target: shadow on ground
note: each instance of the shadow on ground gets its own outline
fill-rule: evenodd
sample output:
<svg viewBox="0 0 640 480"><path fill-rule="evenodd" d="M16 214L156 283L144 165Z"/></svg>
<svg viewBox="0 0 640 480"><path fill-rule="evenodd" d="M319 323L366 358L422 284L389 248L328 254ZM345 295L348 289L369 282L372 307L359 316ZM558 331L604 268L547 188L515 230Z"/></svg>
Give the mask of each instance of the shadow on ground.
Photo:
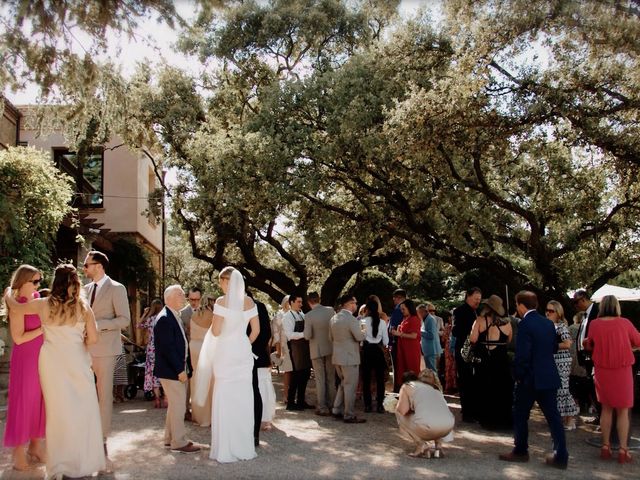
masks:
<svg viewBox="0 0 640 480"><path fill-rule="evenodd" d="M530 424L531 461L526 464L509 464L498 460L498 454L509 451L512 444L511 432L488 432L478 426L460 423L456 425L454 442L447 445L444 459L415 459L406 457L411 444L399 434L394 416L390 414L361 414L368 422L363 424L346 424L329 417L317 417L312 411L287 412L279 402L273 430L262 433L257 459L231 464L219 464L209 458L210 429L188 424L191 440L206 447L200 454L189 455L172 453L162 447L165 410L156 409L139 395L138 399L114 406L113 436L109 440L110 455L115 465L115 473L98 477L104 479L221 479L232 478L255 479L310 479L348 478L352 479L379 478L440 478L445 479L478 478L484 479L505 478L529 479L542 478L584 479L589 478L608 480L640 478L639 463L621 466L614 462L603 462L598 459L598 450L586 444L585 440L594 435L592 427L583 426L567 435L571 458L569 469L565 471L554 470L543 464L544 456L551 448L551 440L540 412L535 409ZM44 478L44 468L40 467L31 472L21 473L11 470L11 452L5 448L0 456L0 479ZM459 419L458 397L447 396L450 406ZM274 375L277 394L281 399L280 376ZM312 379L308 392L308 400L313 403L314 396ZM638 415L633 419L638 430ZM361 411L362 405L360 400L356 407ZM640 452L636 452L636 458L640 462Z"/></svg>

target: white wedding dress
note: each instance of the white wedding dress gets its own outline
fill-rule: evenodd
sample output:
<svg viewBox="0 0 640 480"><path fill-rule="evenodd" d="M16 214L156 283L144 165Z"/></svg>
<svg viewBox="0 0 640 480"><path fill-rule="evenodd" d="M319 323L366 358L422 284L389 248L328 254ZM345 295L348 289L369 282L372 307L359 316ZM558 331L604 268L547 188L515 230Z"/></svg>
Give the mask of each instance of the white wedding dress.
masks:
<svg viewBox="0 0 640 480"><path fill-rule="evenodd" d="M215 303L213 314L223 318L221 330L219 336L213 336L211 329L206 333L198 363L199 374L196 384L195 401L201 405L205 404L211 380L215 378L213 392L212 419L212 434L210 458L225 463L251 459L256 457L253 432L254 424L254 408L252 378L254 358L247 332L247 327L250 319L257 316L256 306L244 311L245 293L244 279L238 271L234 270L231 275L228 292L223 301L226 305Z"/></svg>
<svg viewBox="0 0 640 480"><path fill-rule="evenodd" d="M216 303L213 314L224 317L221 335L217 336L216 346L213 353L213 372L215 380L213 393L211 458L223 463L252 459L256 456L253 433L254 421L254 408L252 378L254 359L249 339L246 332L249 320L258 314L255 307L247 311L232 310Z"/></svg>

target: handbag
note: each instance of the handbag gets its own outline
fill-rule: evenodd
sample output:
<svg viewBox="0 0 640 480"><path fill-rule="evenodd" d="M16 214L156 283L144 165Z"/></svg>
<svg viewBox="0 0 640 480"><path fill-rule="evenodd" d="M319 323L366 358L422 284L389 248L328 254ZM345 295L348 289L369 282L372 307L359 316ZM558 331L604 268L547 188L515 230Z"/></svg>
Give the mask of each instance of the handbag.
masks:
<svg viewBox="0 0 640 480"><path fill-rule="evenodd" d="M471 343L469 336L468 335L461 349L461 356L463 360L467 363L480 363L481 359L477 355L475 349L475 345Z"/></svg>

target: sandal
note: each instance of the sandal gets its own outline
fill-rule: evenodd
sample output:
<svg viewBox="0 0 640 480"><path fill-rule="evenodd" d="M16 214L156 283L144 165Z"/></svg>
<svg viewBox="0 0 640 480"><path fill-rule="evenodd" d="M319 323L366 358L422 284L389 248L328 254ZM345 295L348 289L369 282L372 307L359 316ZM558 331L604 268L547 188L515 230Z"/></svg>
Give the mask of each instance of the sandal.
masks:
<svg viewBox="0 0 640 480"><path fill-rule="evenodd" d="M440 448L436 448L433 452L433 458L440 459L444 458L445 457L444 453Z"/></svg>
<svg viewBox="0 0 640 480"><path fill-rule="evenodd" d="M612 458L612 455L610 447L608 444L603 444L600 451L600 458L604 460L608 460Z"/></svg>
<svg viewBox="0 0 640 480"><path fill-rule="evenodd" d="M633 460L628 450L629 449L626 449L620 448L618 454L618 463L622 464L627 463L631 463L634 461Z"/></svg>

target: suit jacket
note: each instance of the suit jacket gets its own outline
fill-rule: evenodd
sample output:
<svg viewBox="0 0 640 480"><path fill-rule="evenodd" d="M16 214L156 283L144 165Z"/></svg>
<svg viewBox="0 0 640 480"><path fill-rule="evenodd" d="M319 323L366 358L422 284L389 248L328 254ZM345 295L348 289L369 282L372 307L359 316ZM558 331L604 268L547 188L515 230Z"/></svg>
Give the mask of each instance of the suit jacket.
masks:
<svg viewBox="0 0 640 480"><path fill-rule="evenodd" d="M329 336L331 319L335 314L335 310L331 307L320 305L315 305L305 316L305 323L304 336L309 342L311 360L332 354L333 350L333 346Z"/></svg>
<svg viewBox="0 0 640 480"><path fill-rule="evenodd" d="M177 380L179 375L184 370L190 378L192 369L190 359L187 342L178 322L181 322L169 308L165 307L158 315L154 329L155 362L154 369L154 375L158 378Z"/></svg>
<svg viewBox="0 0 640 480"><path fill-rule="evenodd" d="M579 328L577 340L578 344L576 345L577 351L577 360L579 365L587 369L587 373L590 377L593 367L593 363L591 357L591 351L584 349L580 343L580 330ZM585 332L584 334L584 338L588 337L590 325L593 320L598 317L599 309L597 304L593 303L590 310L588 317L583 320Z"/></svg>
<svg viewBox="0 0 640 480"><path fill-rule="evenodd" d="M471 332L473 324L477 318L476 311L466 302L460 306L453 310L453 319L452 336L456 337L455 349L458 355L467 337Z"/></svg>
<svg viewBox="0 0 640 480"><path fill-rule="evenodd" d="M558 346L554 323L534 310L524 316L523 320L519 322L514 363L514 375L516 380L537 390L559 389L560 385L560 379L554 358Z"/></svg>
<svg viewBox="0 0 640 480"><path fill-rule="evenodd" d="M584 320L586 323L585 330L586 328L585 334L585 338L588 337L589 329L592 320L593 320L598 317L599 310L599 306L598 305L594 303L591 308L590 312L587 318Z"/></svg>
<svg viewBox="0 0 640 480"><path fill-rule="evenodd" d="M359 343L365 339L365 333L361 330L359 321L349 312L343 309L339 313L335 314L331 320L330 331L329 337L333 344L333 350L332 361L333 365L350 366L360 365L360 348Z"/></svg>
<svg viewBox="0 0 640 480"><path fill-rule="evenodd" d="M271 328L269 315L266 306L261 302L254 300L258 311L258 315L260 332L258 336L251 345L253 354L257 356L255 360L255 367L260 368L271 367L271 362L270 357L269 344L271 337ZM250 323L247 327L247 335L249 335L251 331Z"/></svg>
<svg viewBox="0 0 640 480"><path fill-rule="evenodd" d="M97 343L89 346L89 351L92 356L97 357L116 356L122 353L121 331L129 328L131 317L126 288L121 284L108 277L95 296L92 309L96 319L99 336ZM88 299L92 296L93 283L84 286Z"/></svg>

